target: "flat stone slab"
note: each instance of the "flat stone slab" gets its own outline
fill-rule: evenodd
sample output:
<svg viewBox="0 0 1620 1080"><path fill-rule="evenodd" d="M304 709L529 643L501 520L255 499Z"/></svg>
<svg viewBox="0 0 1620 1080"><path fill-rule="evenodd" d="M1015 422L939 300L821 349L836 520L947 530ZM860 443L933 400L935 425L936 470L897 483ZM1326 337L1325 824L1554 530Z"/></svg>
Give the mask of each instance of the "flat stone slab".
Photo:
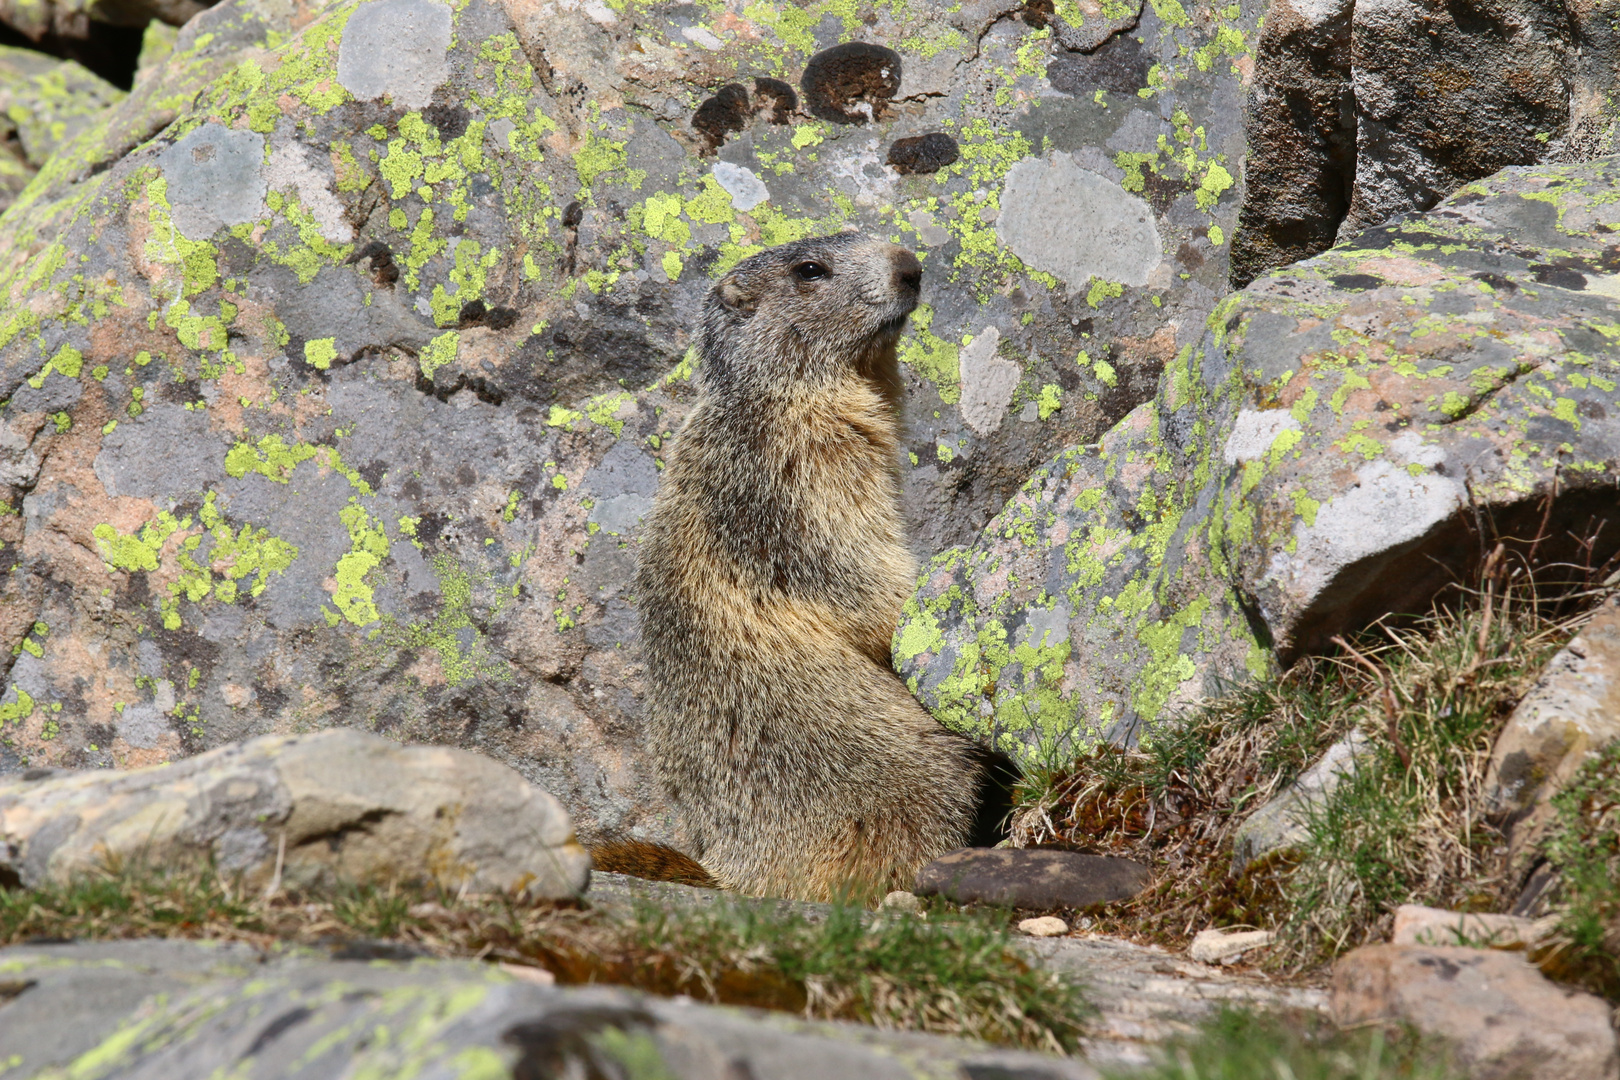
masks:
<svg viewBox="0 0 1620 1080"><path fill-rule="evenodd" d="M131 864L207 863L259 890L275 882L305 886L335 881L435 880L443 887L528 894L533 900L578 897L590 882L590 858L575 838L569 816L558 801L505 764L469 751L444 747L408 747L376 735L342 728L302 735L263 736L169 764L129 771L37 769L0 778L0 870L31 889L47 881L65 882L115 859Z"/></svg>
<svg viewBox="0 0 1620 1080"><path fill-rule="evenodd" d="M178 941L127 941L15 947L0 950L0 993L24 987L0 1001L0 1053L8 1079L50 1075L198 1080L217 1075L267 1080L296 1074L309 1080L363 1075L472 1076L632 1075L591 1069L635 1062L633 1074L695 1080L748 1076L760 1080L818 1080L831 1076L902 1080L919 1077L1017 1077L1021 1080L1099 1080L1096 1071L1081 1062L928 1035L880 1031L854 1024L811 1023L784 1014L712 1007L607 988L558 989L515 977L492 965L466 961L342 962L307 949L256 950L247 946Z"/></svg>
<svg viewBox="0 0 1620 1080"><path fill-rule="evenodd" d="M1006 849L964 849L946 854L925 866L918 874L915 892L921 895L939 895L959 903L982 902L1031 909L1082 908L1132 897L1148 884L1149 870L1137 863L1123 859L1052 850Z"/></svg>
<svg viewBox="0 0 1620 1080"><path fill-rule="evenodd" d="M1083 979L1088 998L1099 1009L1080 1048L1083 1058L1099 1068L1142 1067L1154 1061L1157 1048L1171 1038L1190 1036L1226 1007L1288 1015L1323 1015L1328 1010L1328 995L1320 986L1299 982L1283 982L1255 972L1236 972L1192 961L1156 946L1146 946L1100 935L1046 939L1019 937L1022 947L1048 965Z"/></svg>
<svg viewBox="0 0 1620 1080"><path fill-rule="evenodd" d="M1150 1063L1158 1046L1170 1038L1191 1035L1223 1007L1245 1008L1273 1013L1326 1015L1329 995L1319 985L1299 980L1284 982L1253 971L1236 971L1195 962L1157 946L1140 945L1101 934L1040 938L1018 934L1011 941L1037 961L1081 979L1088 999L1098 1010L1082 1043L1081 1057L1096 1067L1140 1067ZM636 902L709 904L727 895L712 889L652 882L616 874L593 874L589 903L627 908ZM747 901L790 905L813 917L827 905L778 901Z"/></svg>

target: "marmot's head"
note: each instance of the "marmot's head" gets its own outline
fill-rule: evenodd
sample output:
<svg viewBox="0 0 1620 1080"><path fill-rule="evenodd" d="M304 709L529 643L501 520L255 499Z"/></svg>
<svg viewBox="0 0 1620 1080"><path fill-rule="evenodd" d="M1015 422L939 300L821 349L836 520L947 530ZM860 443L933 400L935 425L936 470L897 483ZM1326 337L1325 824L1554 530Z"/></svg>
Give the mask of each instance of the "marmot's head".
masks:
<svg viewBox="0 0 1620 1080"><path fill-rule="evenodd" d="M711 289L704 312L700 345L704 377L709 386L758 389L795 383L825 384L854 371L887 387L896 381L894 349L908 316L918 303L922 270L917 258L907 249L857 233L849 232L777 246L738 264Z"/></svg>

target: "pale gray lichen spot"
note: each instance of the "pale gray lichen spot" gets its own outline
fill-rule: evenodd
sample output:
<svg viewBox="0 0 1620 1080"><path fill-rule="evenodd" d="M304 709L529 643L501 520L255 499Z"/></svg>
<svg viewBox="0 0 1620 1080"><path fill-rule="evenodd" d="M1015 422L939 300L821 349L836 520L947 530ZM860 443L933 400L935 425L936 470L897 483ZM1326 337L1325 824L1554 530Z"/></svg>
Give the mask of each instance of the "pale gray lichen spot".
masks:
<svg viewBox="0 0 1620 1080"><path fill-rule="evenodd" d="M1406 431L1391 440L1388 446L1389 455L1399 464L1415 464L1425 468L1433 469L1443 463L1447 454L1443 448L1435 444L1426 442L1421 434L1415 431Z"/></svg>
<svg viewBox="0 0 1620 1080"><path fill-rule="evenodd" d="M1031 608L1025 613L1024 622L1018 634L1019 643L1038 649L1055 648L1070 640L1069 629L1071 614L1067 606L1060 602L1051 608Z"/></svg>
<svg viewBox="0 0 1620 1080"><path fill-rule="evenodd" d="M1295 552L1278 547L1269 563L1270 576L1284 585L1296 604L1307 607L1346 569L1360 560L1392 551L1419 539L1452 516L1466 501L1464 488L1456 480L1430 473L1413 477L1405 468L1380 458L1358 468L1354 487L1322 504L1311 526L1299 519L1294 526Z"/></svg>
<svg viewBox="0 0 1620 1080"><path fill-rule="evenodd" d="M908 221L917 233L919 241L922 245L932 247L943 245L951 240L951 234L945 229L937 224L932 214L926 210L915 210L908 217Z"/></svg>
<svg viewBox="0 0 1620 1080"><path fill-rule="evenodd" d="M1151 206L1113 182L1078 166L1068 154L1054 153L1045 158L1027 158L1010 168L1000 200L1001 212L996 224L997 237L1027 265L1056 275L1074 289L1082 288L1091 277L1134 286L1145 285L1163 255Z"/></svg>
<svg viewBox="0 0 1620 1080"><path fill-rule="evenodd" d="M155 748L168 729L166 718L155 703L141 703L125 707L115 725L116 734L133 748L142 749Z"/></svg>
<svg viewBox="0 0 1620 1080"><path fill-rule="evenodd" d="M273 148L264 170L265 181L271 190L295 192L298 199L313 217L322 236L331 244L344 244L354 239L353 226L347 221L343 207L332 189L333 176L330 170L317 167L308 148L297 141Z"/></svg>
<svg viewBox="0 0 1620 1080"><path fill-rule="evenodd" d="M583 486L596 497L587 519L610 534L623 535L631 531L651 509L658 485L658 471L651 458L630 440L620 440L585 477Z"/></svg>
<svg viewBox="0 0 1620 1080"><path fill-rule="evenodd" d="M264 155L264 137L254 132L233 130L209 121L166 149L157 160L165 177L172 221L182 236L193 241L208 240L219 228L254 221L263 214L266 184L261 172Z"/></svg>
<svg viewBox="0 0 1620 1080"><path fill-rule="evenodd" d="M433 0L378 0L360 6L349 19L340 42L337 69L338 82L360 100L374 100L388 95L396 106L419 110L430 103L434 91L450 77L446 55L452 40L451 7Z"/></svg>
<svg viewBox="0 0 1620 1080"><path fill-rule="evenodd" d="M753 171L745 167L727 162L717 162L713 167L713 173L718 184L731 195L734 208L739 211L748 211L769 200L770 194L767 187Z"/></svg>
<svg viewBox="0 0 1620 1080"><path fill-rule="evenodd" d="M998 328L991 325L979 333L960 353L961 398L959 408L964 422L978 435L987 436L999 428L1022 374L1022 367L1017 363L998 357L996 352L1001 336Z"/></svg>
<svg viewBox="0 0 1620 1080"><path fill-rule="evenodd" d="M1278 436L1285 430L1300 430L1301 425L1286 409L1256 410L1244 409L1239 412L1223 450L1223 461L1229 466L1263 457Z"/></svg>

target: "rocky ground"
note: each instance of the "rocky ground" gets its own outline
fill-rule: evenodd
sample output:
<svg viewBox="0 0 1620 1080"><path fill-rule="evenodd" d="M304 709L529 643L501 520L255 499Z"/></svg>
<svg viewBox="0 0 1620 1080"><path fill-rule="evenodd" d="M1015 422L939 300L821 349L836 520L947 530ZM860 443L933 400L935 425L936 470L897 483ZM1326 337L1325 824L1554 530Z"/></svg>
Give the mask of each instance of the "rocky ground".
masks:
<svg viewBox="0 0 1620 1080"><path fill-rule="evenodd" d="M1620 600L1620 179L1615 22L1606 4L1103 0L647 2L640 0L0 0L0 930L0 1070L9 1075L288 1074L296 1061L525 1076L1086 1075L1177 1054L1181 1071L1377 1076L1391 1022L1442 1040L1454 1061L1404 1056L1388 1075L1616 1077L1610 1003L1620 1000ZM903 342L906 514L923 573L894 639L895 670L944 725L1011 754L1027 773L1010 850L939 864L815 967L797 953L843 916L772 907L797 942L707 928L737 947L691 969L647 939L631 884L587 877L589 845L679 837L645 760L634 570L638 529L693 388L692 321L714 278L763 247L851 225L917 250L926 293ZM915 915L938 941L979 942L983 997L925 961L898 975ZM444 895L367 923L349 889L410 880ZM860 974L834 952L898 948ZM692 891L660 889L642 902L691 909ZM744 1013L765 977L776 1013ZM1025 1050L947 1041L965 1032Z"/></svg>

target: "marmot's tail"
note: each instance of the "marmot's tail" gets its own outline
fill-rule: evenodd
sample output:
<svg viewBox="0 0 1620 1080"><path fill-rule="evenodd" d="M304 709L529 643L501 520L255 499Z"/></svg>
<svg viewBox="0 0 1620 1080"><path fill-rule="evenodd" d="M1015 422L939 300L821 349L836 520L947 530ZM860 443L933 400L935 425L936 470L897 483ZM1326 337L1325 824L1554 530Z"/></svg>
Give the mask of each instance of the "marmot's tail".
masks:
<svg viewBox="0 0 1620 1080"><path fill-rule="evenodd" d="M687 855L669 847L643 840L615 840L590 848L594 869L603 872L620 873L656 881L664 881L709 888L719 888L718 884L700 864Z"/></svg>

